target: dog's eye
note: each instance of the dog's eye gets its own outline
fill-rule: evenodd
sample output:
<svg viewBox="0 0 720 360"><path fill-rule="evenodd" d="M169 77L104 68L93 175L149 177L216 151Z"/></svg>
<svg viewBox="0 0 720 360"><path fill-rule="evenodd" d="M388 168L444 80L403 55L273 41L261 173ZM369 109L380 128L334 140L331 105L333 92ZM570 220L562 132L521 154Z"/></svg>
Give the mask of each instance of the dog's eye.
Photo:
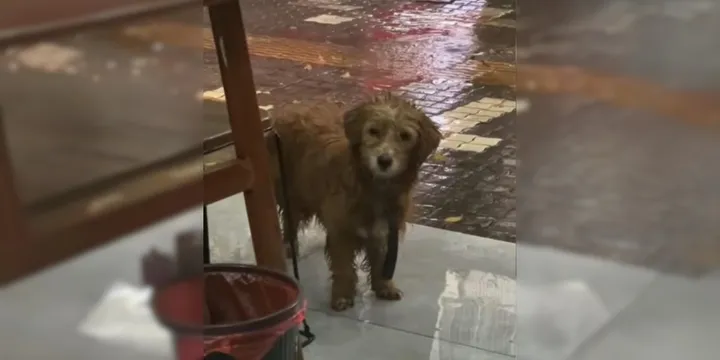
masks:
<svg viewBox="0 0 720 360"><path fill-rule="evenodd" d="M369 135L374 136L379 136L380 134L380 133L379 129L375 128L369 128L368 131Z"/></svg>
<svg viewBox="0 0 720 360"><path fill-rule="evenodd" d="M401 140L406 142L411 140L411 134L407 132L401 132L399 135Z"/></svg>

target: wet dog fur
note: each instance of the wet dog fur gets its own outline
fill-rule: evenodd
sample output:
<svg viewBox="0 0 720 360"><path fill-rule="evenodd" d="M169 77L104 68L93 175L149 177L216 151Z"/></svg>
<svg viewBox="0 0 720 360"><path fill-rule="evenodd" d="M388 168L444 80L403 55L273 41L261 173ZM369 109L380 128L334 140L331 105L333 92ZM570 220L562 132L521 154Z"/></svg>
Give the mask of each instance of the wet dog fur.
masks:
<svg viewBox="0 0 720 360"><path fill-rule="evenodd" d="M278 202L282 211L290 211L293 222L288 229L300 229L315 218L327 231L325 251L331 275L331 307L338 312L353 306L358 280L355 258L360 253L364 254L364 269L368 271L371 287L378 299L399 300L403 295L393 282L382 277L382 269L387 249L388 221L397 222L397 228L404 232L411 206L411 190L416 182L420 166L439 145L441 135L432 120L412 103L390 94L382 94L346 111L340 105L330 102L310 107L299 105L289 107L274 116L272 126L281 144L283 172L287 178L285 193L281 187L277 144L269 143L268 149L273 160ZM389 220L387 214L391 206L396 206L398 217ZM286 199L290 209L283 208Z"/></svg>

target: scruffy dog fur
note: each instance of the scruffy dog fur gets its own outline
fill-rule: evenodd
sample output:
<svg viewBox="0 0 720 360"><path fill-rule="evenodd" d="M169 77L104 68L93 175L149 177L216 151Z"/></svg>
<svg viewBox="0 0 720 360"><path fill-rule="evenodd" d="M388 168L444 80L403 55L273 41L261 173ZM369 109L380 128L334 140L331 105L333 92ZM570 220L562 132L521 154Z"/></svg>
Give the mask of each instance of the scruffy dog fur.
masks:
<svg viewBox="0 0 720 360"><path fill-rule="evenodd" d="M277 146L269 144L268 148L275 164L276 194L282 211L291 211L293 229L301 228L315 217L327 232L325 249L331 274L331 307L338 312L353 306L358 280L355 259L357 254L364 253L371 287L378 299L399 300L403 295L392 281L383 279L382 270L387 249L388 223L388 212L391 206L397 206L399 216L389 221L395 221L402 233L410 209L411 191L417 179L419 167L438 146L441 136L435 124L419 109L409 102L389 94L381 94L345 112L338 104L327 103L310 107L297 106L288 108L273 119L273 127L280 140L284 171L287 177L287 191L290 209L283 208L285 201L278 179L279 167Z"/></svg>

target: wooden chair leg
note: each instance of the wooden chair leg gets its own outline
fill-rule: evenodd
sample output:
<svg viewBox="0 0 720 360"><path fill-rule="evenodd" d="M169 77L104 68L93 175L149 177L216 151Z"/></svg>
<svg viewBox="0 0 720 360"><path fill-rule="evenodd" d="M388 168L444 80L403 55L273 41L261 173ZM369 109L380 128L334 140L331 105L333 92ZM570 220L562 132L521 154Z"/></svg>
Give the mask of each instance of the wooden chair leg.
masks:
<svg viewBox="0 0 720 360"><path fill-rule="evenodd" d="M23 225L24 221L20 204L14 181L12 162L10 156L2 119L2 114L0 114L0 242L13 242L20 241L20 237L24 234Z"/></svg>
<svg viewBox="0 0 720 360"><path fill-rule="evenodd" d="M244 193L248 217L256 259L258 265L286 272L286 266L269 165L269 157L265 144L254 84L250 60L239 1L227 1L209 6L209 12L218 58L233 139L238 157L248 156L254 168L254 182L251 190Z"/></svg>
<svg viewBox="0 0 720 360"><path fill-rule="evenodd" d="M0 284L5 282L14 275L3 271L1 269L12 269L17 268L11 264L24 256L18 252L18 245L30 241L23 210L21 202L16 189L13 174L12 160L9 154L10 150L6 141L6 137L1 109L0 110L0 264Z"/></svg>

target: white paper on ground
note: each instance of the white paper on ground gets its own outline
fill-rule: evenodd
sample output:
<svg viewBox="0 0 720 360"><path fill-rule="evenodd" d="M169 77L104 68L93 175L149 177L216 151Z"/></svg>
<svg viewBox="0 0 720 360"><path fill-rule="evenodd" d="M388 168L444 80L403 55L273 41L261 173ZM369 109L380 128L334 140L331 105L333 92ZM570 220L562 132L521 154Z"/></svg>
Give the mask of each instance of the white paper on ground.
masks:
<svg viewBox="0 0 720 360"><path fill-rule="evenodd" d="M517 299L518 337L514 340L518 347L517 359L538 360L567 360L580 345L610 320L611 314L600 298L585 282L576 280L556 283L540 286L517 286Z"/></svg>
<svg viewBox="0 0 720 360"><path fill-rule="evenodd" d="M163 328L156 320L152 311L150 304L152 289L148 287L138 287L122 282L115 282L106 292L100 301L79 325L78 331L82 334L104 343L132 348L138 351L157 356L170 357L172 353L172 349L170 333Z"/></svg>

